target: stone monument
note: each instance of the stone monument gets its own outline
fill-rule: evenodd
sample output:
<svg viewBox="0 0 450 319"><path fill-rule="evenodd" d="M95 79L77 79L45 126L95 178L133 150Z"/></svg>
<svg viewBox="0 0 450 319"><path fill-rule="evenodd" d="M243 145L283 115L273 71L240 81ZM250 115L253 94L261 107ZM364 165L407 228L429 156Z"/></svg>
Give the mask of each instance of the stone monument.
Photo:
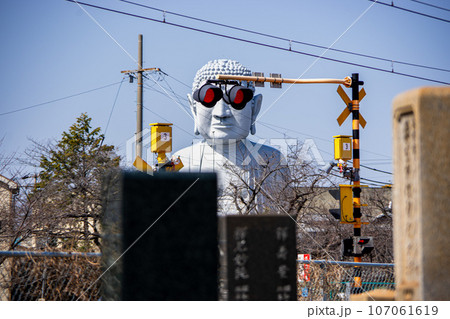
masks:
<svg viewBox="0 0 450 319"><path fill-rule="evenodd" d="M157 173L152 176L138 172L126 172L114 171L105 177L103 185L102 254L102 266L104 273L102 277L102 299L116 301L124 300L137 301L205 301L218 299L217 279L218 259L218 235L216 177L213 173L194 174L174 173Z"/></svg>
<svg viewBox="0 0 450 319"><path fill-rule="evenodd" d="M395 271L397 287L397 300L450 300L450 271L448 266L450 262L450 254L447 249L450 244L450 177L450 87L426 87L402 93L393 100L393 117L394 177L393 200Z"/></svg>

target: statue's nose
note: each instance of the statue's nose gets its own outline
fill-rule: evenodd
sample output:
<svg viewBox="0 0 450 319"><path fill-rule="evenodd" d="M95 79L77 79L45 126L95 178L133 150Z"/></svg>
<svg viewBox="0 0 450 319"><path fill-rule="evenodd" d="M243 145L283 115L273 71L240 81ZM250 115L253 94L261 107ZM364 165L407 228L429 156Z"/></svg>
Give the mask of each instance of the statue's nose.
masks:
<svg viewBox="0 0 450 319"><path fill-rule="evenodd" d="M214 107L213 114L214 118L218 119L231 117L231 111L229 105L224 102L223 99L219 101L218 101L216 105Z"/></svg>

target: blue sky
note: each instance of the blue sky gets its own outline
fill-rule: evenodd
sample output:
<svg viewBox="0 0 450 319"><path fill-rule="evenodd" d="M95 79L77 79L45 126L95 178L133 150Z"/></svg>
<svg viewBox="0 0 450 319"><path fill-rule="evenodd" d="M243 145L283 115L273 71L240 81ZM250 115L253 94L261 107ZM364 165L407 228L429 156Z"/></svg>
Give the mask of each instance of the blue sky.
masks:
<svg viewBox="0 0 450 319"><path fill-rule="evenodd" d="M185 98L197 70L210 60L221 58L236 59L253 71L280 73L288 78L342 78L358 72L368 94L361 103L361 112L369 124L361 133L361 164L392 172L392 128L391 104L394 97L402 92L419 87L442 85L432 82L330 61L219 37L87 7L86 11L100 24L102 29L76 4L61 0L4 0L0 2L1 56L0 114L74 95L111 84L116 84L99 90L9 114L0 115L0 138L4 138L0 150L3 155L15 153L20 157L32 138L39 141L59 138L83 111L93 118L93 125L105 130L116 96L116 102L106 134L106 143L116 145L121 155L125 155L127 140L133 137L136 124L136 82L130 85L127 78L120 86L123 76L120 71L136 68L138 34L144 35L144 67L159 67L170 76L156 83L149 77L144 94L144 113L144 127L153 122L174 122L174 151L186 146L193 140L193 121L185 112L187 104ZM340 49L395 60L450 70L450 23L429 18L363 0L279 1L157 1L135 0L135 2L166 10L294 40ZM294 138L301 141L312 138L326 161L331 160L333 151L332 135L351 134L350 118L340 128L335 121L345 106L336 92L337 84L321 85L284 85L282 89L259 88L258 92L264 95L262 116L257 123L257 134L251 139ZM450 83L450 73L386 62L333 52L294 43L291 49L308 53L388 70L419 76ZM166 14L166 21L286 48L290 42L267 38ZM163 13L114 0L86 0L85 2L161 20ZM395 5L450 20L450 11L434 8L409 0L397 0ZM362 177L385 182L391 180L392 176L373 171L363 170ZM162 93L159 84L181 96L179 101ZM426 0L430 4L450 8L448 1Z"/></svg>

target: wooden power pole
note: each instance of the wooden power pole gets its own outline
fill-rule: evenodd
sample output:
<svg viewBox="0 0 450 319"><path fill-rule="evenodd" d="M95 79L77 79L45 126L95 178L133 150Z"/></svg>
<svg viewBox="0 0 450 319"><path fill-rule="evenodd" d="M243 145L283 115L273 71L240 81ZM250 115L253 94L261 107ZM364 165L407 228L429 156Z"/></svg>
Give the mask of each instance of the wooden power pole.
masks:
<svg viewBox="0 0 450 319"><path fill-rule="evenodd" d="M160 68L143 68L143 38L142 34L139 35L138 54L138 70L126 70L121 72L129 75L131 83L136 74L138 84L137 91L137 109L136 132L136 144L135 148L136 152L136 157L142 158L142 148L143 114L143 72L148 71L160 71Z"/></svg>

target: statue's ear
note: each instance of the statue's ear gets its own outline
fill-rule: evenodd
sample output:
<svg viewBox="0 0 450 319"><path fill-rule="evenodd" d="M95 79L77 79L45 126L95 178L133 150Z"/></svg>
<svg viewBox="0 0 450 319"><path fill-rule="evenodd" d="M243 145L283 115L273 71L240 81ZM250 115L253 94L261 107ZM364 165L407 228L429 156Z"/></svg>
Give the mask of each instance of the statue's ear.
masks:
<svg viewBox="0 0 450 319"><path fill-rule="evenodd" d="M197 120L197 113L195 101L194 101L192 96L190 95L192 94L187 94L187 96L190 106L190 108L194 118L194 133L195 135L199 135L200 133L198 129Z"/></svg>
<svg viewBox="0 0 450 319"><path fill-rule="evenodd" d="M252 110L251 121L252 119L250 130L250 132L253 136L256 132L255 122L259 113L261 109L262 102L262 98L263 98L261 94L257 94L259 95L254 96L252 106Z"/></svg>

